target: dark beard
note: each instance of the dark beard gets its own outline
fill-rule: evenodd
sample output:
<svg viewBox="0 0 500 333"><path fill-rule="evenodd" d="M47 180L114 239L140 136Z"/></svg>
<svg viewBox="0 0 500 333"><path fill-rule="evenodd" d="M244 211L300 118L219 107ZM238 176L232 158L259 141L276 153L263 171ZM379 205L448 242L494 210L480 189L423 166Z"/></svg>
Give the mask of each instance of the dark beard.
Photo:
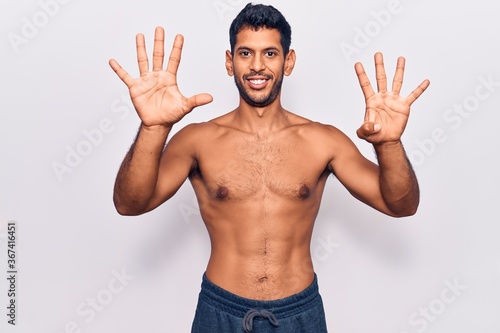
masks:
<svg viewBox="0 0 500 333"><path fill-rule="evenodd" d="M276 100L280 93L283 81L283 74L280 78L267 97L257 100L248 95L243 86L239 78L234 74L235 83L240 95L244 101L248 104L253 107L258 107L260 108L265 107L271 104ZM251 76L245 74L244 79L248 76ZM250 75L255 75L254 73Z"/></svg>

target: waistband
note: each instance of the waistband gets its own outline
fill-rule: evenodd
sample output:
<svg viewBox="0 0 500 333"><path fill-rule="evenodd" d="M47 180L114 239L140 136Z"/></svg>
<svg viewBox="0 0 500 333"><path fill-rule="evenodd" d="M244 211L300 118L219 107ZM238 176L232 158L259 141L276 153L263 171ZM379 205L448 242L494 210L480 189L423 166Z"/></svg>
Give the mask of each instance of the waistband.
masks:
<svg viewBox="0 0 500 333"><path fill-rule="evenodd" d="M232 293L212 283L204 273L201 286L200 300L204 301L211 305L224 311L239 317L244 317L249 309L257 309L270 311L279 319L293 316L315 306L322 303L321 297L319 291L316 273L314 279L311 285L303 291L285 298L276 300L267 300L263 301L248 299Z"/></svg>

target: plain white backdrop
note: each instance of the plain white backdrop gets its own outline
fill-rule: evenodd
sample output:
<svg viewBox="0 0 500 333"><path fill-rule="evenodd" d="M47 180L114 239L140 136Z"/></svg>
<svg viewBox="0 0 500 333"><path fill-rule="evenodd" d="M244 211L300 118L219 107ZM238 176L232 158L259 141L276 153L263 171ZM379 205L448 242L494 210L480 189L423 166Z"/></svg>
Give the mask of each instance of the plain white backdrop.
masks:
<svg viewBox="0 0 500 333"><path fill-rule="evenodd" d="M207 91L214 96L214 103L194 110L177 125L176 131L188 123L205 121L234 109L239 99L232 79L225 74L224 53L229 47L228 27L246 0L136 1L25 0L0 2L0 268L0 326L2 332L38 333L163 332L189 332L201 281L209 253L209 242L188 181L169 202L151 213L137 217L119 217L112 204L112 189L116 172L137 131L139 120L129 101L127 89L108 66L108 58L115 58L136 77L135 33L143 32L150 52L155 26L165 27L167 53L177 32L186 36L178 83L185 96ZM361 60L374 81L373 53L383 51L388 73L392 76L398 55L408 58L403 94L408 94L425 78L432 84L415 104L403 140L420 181L422 201L417 215L404 219L391 219L359 203L331 176L326 188L311 247L331 333L385 332L495 333L500 331L500 256L498 200L500 184L498 150L499 141L500 65L499 22L495 2L484 0L469 2L417 0L266 1L281 10L293 27L292 46L299 56L295 72L283 82L283 104L291 111L317 121L333 124L349 135L368 158L375 158L371 147L354 135L363 118L364 102L352 65ZM17 221L17 326L7 325L7 222Z"/></svg>

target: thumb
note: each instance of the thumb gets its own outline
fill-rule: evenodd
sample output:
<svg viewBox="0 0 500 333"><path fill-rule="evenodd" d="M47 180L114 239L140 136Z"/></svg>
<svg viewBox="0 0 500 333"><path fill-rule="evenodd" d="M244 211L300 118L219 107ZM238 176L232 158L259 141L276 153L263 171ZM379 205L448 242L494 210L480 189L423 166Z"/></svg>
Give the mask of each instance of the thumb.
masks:
<svg viewBox="0 0 500 333"><path fill-rule="evenodd" d="M366 122L357 130L357 134L359 138L363 139L367 139L368 137L377 133L381 130L381 125L377 123L367 122Z"/></svg>
<svg viewBox="0 0 500 333"><path fill-rule="evenodd" d="M199 106L200 106L211 103L213 101L213 97L209 94L205 93L201 93L203 94L198 94L190 97L187 101L187 105L189 109L190 110L191 110Z"/></svg>

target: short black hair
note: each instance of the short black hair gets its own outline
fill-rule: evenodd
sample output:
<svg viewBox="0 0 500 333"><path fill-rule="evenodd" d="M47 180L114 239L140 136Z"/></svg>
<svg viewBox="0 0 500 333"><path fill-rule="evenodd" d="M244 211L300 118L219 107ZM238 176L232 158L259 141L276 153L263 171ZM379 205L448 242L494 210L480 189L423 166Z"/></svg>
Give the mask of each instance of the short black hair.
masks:
<svg viewBox="0 0 500 333"><path fill-rule="evenodd" d="M231 53L233 54L237 35L242 29L249 28L254 30L258 30L261 28L275 29L279 31L280 35L281 43L285 55L289 53L291 42L291 27L281 12L272 6L268 5L248 3L232 22L229 32L230 38Z"/></svg>

